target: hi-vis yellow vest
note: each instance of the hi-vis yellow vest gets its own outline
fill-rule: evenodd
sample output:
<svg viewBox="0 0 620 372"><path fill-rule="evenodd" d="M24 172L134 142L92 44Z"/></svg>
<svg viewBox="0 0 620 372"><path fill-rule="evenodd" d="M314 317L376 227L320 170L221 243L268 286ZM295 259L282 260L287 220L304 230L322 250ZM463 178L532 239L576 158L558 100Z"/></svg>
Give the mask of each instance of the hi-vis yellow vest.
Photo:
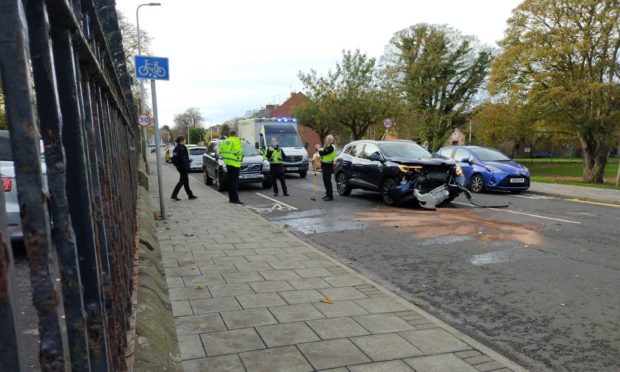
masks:
<svg viewBox="0 0 620 372"><path fill-rule="evenodd" d="M226 165L238 168L241 166L241 162L243 157L242 152L242 145L240 139L237 137L229 137L221 142L218 148L218 152Z"/></svg>

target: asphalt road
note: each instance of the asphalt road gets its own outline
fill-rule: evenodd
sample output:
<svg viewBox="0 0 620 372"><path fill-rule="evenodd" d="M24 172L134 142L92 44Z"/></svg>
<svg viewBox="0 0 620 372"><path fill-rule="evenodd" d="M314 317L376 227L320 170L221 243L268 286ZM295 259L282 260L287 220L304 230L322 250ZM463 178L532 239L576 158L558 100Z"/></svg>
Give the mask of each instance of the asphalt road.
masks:
<svg viewBox="0 0 620 372"><path fill-rule="evenodd" d="M258 185L243 186L240 196L247 208L289 231L471 336L532 370L620 371L620 255L620 208L571 201L525 193L520 195L497 193L475 195L479 203L511 203L507 209L485 209L472 207L464 197L437 211L425 211L413 206L389 207L382 205L378 195L356 190L348 197L337 196L334 202L322 202L323 189L320 174L317 180L317 201L312 201L313 179L310 173L305 180L293 175L286 178L291 196L273 198L271 190L264 190ZM197 196L204 192L201 173L194 173L191 185Z"/></svg>

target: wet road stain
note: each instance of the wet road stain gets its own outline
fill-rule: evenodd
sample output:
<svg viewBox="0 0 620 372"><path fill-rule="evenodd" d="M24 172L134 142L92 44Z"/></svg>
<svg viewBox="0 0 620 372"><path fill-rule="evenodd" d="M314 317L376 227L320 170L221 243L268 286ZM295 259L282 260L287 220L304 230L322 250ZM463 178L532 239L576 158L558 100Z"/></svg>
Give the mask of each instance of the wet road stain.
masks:
<svg viewBox="0 0 620 372"><path fill-rule="evenodd" d="M485 243L500 241L515 241L527 246L541 244L542 238L538 232L543 226L539 223L525 223L487 218L467 210L451 209L438 210L431 213L423 211L401 210L378 208L374 210L355 213L354 221L365 222L369 223L374 222L385 228L389 228L400 232L413 233L417 238L439 241L445 240L453 242L459 241L459 236L465 240L474 239L480 242Z"/></svg>

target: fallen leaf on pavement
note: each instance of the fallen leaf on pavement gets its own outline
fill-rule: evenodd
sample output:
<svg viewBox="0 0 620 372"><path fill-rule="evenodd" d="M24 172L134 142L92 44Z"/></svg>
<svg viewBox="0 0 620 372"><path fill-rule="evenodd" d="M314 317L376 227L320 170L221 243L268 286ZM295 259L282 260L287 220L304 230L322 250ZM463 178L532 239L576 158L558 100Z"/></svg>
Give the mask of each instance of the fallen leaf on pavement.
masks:
<svg viewBox="0 0 620 372"><path fill-rule="evenodd" d="M320 299L320 302L328 304L333 304L334 302L330 299L326 297L324 297Z"/></svg>

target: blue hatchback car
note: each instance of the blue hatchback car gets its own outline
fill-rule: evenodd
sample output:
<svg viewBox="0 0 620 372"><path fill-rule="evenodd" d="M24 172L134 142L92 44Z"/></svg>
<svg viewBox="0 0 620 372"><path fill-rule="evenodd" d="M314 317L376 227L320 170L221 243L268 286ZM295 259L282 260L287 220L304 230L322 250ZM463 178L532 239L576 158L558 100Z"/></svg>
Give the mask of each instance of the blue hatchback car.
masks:
<svg viewBox="0 0 620 372"><path fill-rule="evenodd" d="M502 190L514 192L519 192L527 190L530 185L530 177L529 170L524 166L514 161L499 151L494 149L476 146L452 146L441 148L437 153L444 157L454 159L462 169L465 180L465 184L472 192L480 192L484 190Z"/></svg>

